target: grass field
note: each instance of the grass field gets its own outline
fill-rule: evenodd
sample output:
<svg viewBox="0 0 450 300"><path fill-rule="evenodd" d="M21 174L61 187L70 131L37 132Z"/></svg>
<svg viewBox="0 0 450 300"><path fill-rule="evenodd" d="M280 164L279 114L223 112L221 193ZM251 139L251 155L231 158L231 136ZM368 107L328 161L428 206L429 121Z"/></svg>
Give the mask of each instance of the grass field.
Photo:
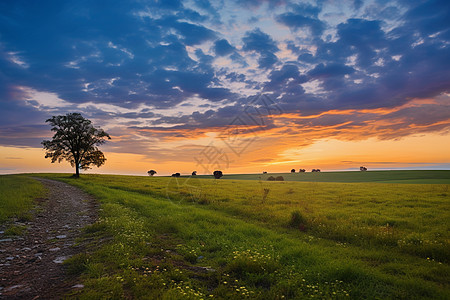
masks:
<svg viewBox="0 0 450 300"><path fill-rule="evenodd" d="M78 180L62 174L40 174L46 177L63 181L77 186L96 196L102 204L100 221L86 230L86 238L92 242L90 250L71 259L67 265L71 272L82 276L85 287L76 297L84 298L201 299L213 298L228 299L299 299L303 298L402 299L450 299L449 235L450 193L448 184L323 183L317 182L271 182L260 180L220 180L192 178L146 177L96 175L84 175Z"/></svg>
<svg viewBox="0 0 450 300"><path fill-rule="evenodd" d="M10 218L14 217L20 220L29 219L31 216L29 212L33 205L33 200L38 197L42 197L44 195L45 191L41 183L37 181L24 176L14 175L0 175L0 225Z"/></svg>
<svg viewBox="0 0 450 300"><path fill-rule="evenodd" d="M266 180L270 176L283 176L285 180L290 181L321 182L367 182L390 183L401 183L424 184L450 184L450 170L400 170L398 171L370 171L362 172L358 171L344 172L326 172L314 173L310 172L302 173L280 173L258 174L225 174L222 179L247 180ZM211 178L214 176L200 175L199 178Z"/></svg>

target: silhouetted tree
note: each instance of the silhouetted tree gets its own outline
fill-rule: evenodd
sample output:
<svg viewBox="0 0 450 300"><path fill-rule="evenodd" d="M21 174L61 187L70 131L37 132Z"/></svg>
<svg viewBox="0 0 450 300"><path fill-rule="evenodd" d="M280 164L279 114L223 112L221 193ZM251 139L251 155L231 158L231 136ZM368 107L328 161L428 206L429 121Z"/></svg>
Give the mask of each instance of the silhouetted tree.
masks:
<svg viewBox="0 0 450 300"><path fill-rule="evenodd" d="M300 174L302 172L306 172L306 169L299 169Z"/></svg>
<svg viewBox="0 0 450 300"><path fill-rule="evenodd" d="M192 174L192 176L196 176L197 175L197 171L193 171Z"/></svg>
<svg viewBox="0 0 450 300"><path fill-rule="evenodd" d="M295 173L295 169L291 169L291 173Z"/></svg>
<svg viewBox="0 0 450 300"><path fill-rule="evenodd" d="M215 178L216 179L220 179L223 175L222 171L214 171L213 174Z"/></svg>
<svg viewBox="0 0 450 300"><path fill-rule="evenodd" d="M363 166L361 166L360 169L360 171L367 171L367 168Z"/></svg>
<svg viewBox="0 0 450 300"><path fill-rule="evenodd" d="M56 132L51 140L45 140L41 143L46 151L45 158L51 158L52 163L58 161L67 160L76 171L75 177L79 177L79 168L84 170L89 169L92 164L99 167L105 163L106 159L103 153L96 147L106 142L105 139L110 139L110 137L103 129L95 128L90 120L86 119L79 113L69 113L65 115L54 116L46 121L52 126L51 131Z"/></svg>
<svg viewBox="0 0 450 300"><path fill-rule="evenodd" d="M147 172L149 176L153 176L158 173L154 170L150 170Z"/></svg>
<svg viewBox="0 0 450 300"><path fill-rule="evenodd" d="M174 177L179 177L182 175L179 173L175 173L170 176Z"/></svg>

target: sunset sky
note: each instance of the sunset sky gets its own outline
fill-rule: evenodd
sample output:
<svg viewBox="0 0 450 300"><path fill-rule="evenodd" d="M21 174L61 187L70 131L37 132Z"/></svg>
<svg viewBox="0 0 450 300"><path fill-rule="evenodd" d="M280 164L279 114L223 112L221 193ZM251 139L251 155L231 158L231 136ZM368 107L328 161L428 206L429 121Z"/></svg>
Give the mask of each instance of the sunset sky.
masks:
<svg viewBox="0 0 450 300"><path fill-rule="evenodd" d="M450 169L450 1L372 0L336 1L332 0L314 1L263 0L119 1L58 0L52 1L7 0L0 2L0 174L30 172L74 172L67 162L52 164L45 156L41 141L53 137L46 119L56 115L78 112L109 133L112 139L101 147L107 159L106 165L88 172L144 175L152 168L161 176L177 172L189 174L196 169L200 175L219 169L225 173L287 172L291 169L356 170L361 166L376 169Z"/></svg>

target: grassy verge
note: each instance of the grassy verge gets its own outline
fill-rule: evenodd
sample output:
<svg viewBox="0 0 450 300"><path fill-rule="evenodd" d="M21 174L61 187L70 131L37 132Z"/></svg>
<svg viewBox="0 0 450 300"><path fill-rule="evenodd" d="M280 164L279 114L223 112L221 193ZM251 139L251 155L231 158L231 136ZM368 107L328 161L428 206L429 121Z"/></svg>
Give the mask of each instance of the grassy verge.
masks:
<svg viewBox="0 0 450 300"><path fill-rule="evenodd" d="M23 220L29 220L31 216L29 212L33 205L33 200L44 195L45 191L41 183L33 179L20 175L0 175L0 224L5 222L10 218L16 218L20 221ZM18 228L14 229L10 229L11 233L19 233L22 231ZM9 231L4 232L8 233Z"/></svg>
<svg viewBox="0 0 450 300"><path fill-rule="evenodd" d="M437 299L449 297L448 232L448 185L393 185L341 184L319 183L203 180L184 182L179 179L96 175L84 176L77 180L64 175L42 175L78 186L97 197L102 203L101 220L87 229L87 237L92 239L93 250L69 260L69 268L84 279L85 288L73 297L86 298L199 299L204 298L236 299L326 298L369 298Z"/></svg>

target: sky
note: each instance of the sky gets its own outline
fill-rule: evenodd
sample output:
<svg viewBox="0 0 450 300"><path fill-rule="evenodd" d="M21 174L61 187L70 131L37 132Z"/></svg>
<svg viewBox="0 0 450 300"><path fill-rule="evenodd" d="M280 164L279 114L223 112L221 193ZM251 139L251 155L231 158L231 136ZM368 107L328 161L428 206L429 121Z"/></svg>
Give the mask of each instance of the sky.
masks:
<svg viewBox="0 0 450 300"><path fill-rule="evenodd" d="M107 159L106 165L87 172L144 175L152 168L161 176L177 172L188 174L195 170L200 174L208 174L218 169L226 173L288 172L292 169L356 170L365 165L369 170L386 169L450 169L450 1L372 0L337 1L333 0L307 1L274 0L106 1L76 0L54 1L2 0L0 4L0 174L31 172L74 172L67 162L52 164L45 156L41 142L52 137L49 124L44 121L52 116L78 112L111 135L111 140L100 147Z"/></svg>

